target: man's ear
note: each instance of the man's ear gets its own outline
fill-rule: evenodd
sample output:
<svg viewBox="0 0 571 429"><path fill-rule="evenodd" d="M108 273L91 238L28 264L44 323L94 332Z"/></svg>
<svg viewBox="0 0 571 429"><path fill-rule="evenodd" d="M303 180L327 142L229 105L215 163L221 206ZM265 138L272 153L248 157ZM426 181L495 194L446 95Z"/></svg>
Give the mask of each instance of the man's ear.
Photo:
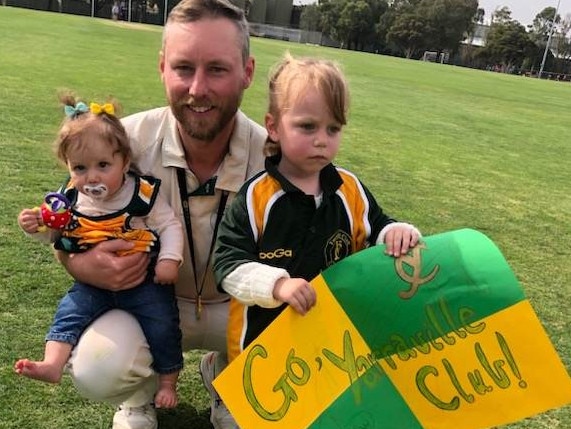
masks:
<svg viewBox="0 0 571 429"><path fill-rule="evenodd" d="M244 69L243 86L244 89L246 89L250 86L252 82L254 77L255 65L255 60L253 57L249 57L246 62Z"/></svg>
<svg viewBox="0 0 571 429"><path fill-rule="evenodd" d="M158 64L160 77L161 77L161 81L164 82L164 76L165 60L164 51L161 49L159 53L159 60Z"/></svg>

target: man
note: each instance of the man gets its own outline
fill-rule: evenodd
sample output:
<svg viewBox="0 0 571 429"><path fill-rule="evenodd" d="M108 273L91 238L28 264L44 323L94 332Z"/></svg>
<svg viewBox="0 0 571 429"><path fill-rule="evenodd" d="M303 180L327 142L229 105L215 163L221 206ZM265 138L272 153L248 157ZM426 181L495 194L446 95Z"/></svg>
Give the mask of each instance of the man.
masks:
<svg viewBox="0 0 571 429"><path fill-rule="evenodd" d="M127 117L123 122L130 136L135 163L141 172L154 175L162 180L161 190L185 226L186 236L185 257L176 286L184 349L203 349L216 351L203 356L200 367L204 383L212 397L211 421L216 429L235 428L235 423L212 387L211 381L226 364L226 327L228 315L228 296L217 292L210 263L215 232L222 213L244 181L263 168L263 145L266 139L266 131L238 110L243 92L252 82L255 64L250 54L247 24L242 11L225 0L182 0L171 12L164 29L159 66L169 105ZM89 398L120 404L113 420L113 429L153 429L157 427L156 413L151 403L156 386L156 377L150 367L151 358L142 332L132 317L124 312L112 311L98 318L83 335L70 360L70 372L79 391ZM133 287L144 278L149 260L142 254L117 257L115 251L131 247L127 242L116 240L103 243L85 254L59 255L68 271L77 279L101 288L118 291Z"/></svg>

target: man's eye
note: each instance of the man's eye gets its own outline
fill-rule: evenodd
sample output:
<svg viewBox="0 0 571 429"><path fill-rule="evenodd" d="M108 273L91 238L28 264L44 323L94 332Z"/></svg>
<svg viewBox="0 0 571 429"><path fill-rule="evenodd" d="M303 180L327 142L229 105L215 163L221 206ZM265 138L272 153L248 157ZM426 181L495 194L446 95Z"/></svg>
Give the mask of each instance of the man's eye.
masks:
<svg viewBox="0 0 571 429"><path fill-rule="evenodd" d="M182 73L187 74L192 72L192 67L187 65L179 65L174 67L174 70L178 72L178 73Z"/></svg>

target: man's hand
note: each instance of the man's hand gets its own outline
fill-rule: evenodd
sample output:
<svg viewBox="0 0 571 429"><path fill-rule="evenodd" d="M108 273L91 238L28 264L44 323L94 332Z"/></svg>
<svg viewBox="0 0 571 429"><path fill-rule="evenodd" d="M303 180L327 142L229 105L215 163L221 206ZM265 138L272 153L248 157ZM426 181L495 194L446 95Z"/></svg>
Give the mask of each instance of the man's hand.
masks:
<svg viewBox="0 0 571 429"><path fill-rule="evenodd" d="M123 240L111 240L100 243L84 253L76 253L72 254L59 251L57 257L72 277L81 282L103 289L114 291L126 290L135 287L143 281L147 273L147 267L149 263L149 258L148 254L140 252L124 256L118 256L115 252L132 249L133 244Z"/></svg>

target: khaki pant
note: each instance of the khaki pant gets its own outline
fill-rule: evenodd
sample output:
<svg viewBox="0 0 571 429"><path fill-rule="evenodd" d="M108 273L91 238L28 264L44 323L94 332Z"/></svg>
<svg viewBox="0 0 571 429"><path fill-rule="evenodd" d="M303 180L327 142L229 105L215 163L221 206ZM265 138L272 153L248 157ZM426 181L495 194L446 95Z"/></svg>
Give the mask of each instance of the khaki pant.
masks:
<svg viewBox="0 0 571 429"><path fill-rule="evenodd" d="M112 310L99 318L83 333L68 363L68 370L78 391L87 398L118 405L123 403L127 406L134 407L145 405L152 401L156 388L157 376L151 368L152 359L147 342L139 325L134 317L122 310ZM200 320L196 320L194 303L180 298L178 302L183 337L182 342L184 351L196 349L213 350L226 354L226 329L228 318L228 301L214 304L204 304Z"/></svg>

